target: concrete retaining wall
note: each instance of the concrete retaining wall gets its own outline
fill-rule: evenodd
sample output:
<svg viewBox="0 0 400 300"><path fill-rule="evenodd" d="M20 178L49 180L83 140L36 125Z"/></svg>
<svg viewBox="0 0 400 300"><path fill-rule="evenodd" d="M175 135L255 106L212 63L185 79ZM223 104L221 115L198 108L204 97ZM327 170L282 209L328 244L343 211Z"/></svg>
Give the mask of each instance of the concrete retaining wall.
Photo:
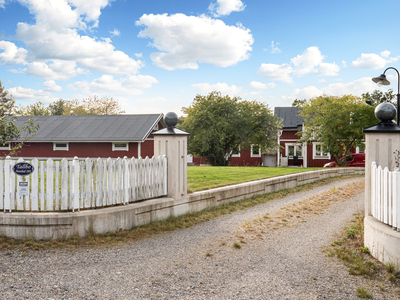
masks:
<svg viewBox="0 0 400 300"><path fill-rule="evenodd" d="M400 270L400 232L393 230L390 226L383 223L371 216L366 216L364 220L364 244L370 251L371 255L377 259L381 262L385 264L390 262L396 266L396 270Z"/></svg>
<svg viewBox="0 0 400 300"><path fill-rule="evenodd" d="M354 174L364 174L364 168L330 168L326 169L282 176L202 191L189 194L186 198L177 200L170 198L161 198L148 200L123 206L82 211L73 213L0 213L0 235L18 239L30 237L37 240L44 239L55 239L63 237L69 237L73 235L86 236L90 231L98 234L117 231L121 229L126 230L132 229L133 227L149 223L153 221L165 219L171 216L178 216L190 212L194 212L225 203L241 200L255 195L259 195L297 186L330 177Z"/></svg>

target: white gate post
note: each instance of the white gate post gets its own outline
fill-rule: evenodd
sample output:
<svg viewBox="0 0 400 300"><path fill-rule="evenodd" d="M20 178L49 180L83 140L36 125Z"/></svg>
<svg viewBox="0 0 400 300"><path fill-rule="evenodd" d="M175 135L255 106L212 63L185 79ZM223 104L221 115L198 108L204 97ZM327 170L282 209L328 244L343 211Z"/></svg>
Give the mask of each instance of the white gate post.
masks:
<svg viewBox="0 0 400 300"><path fill-rule="evenodd" d="M10 210L8 211L11 212L10 189L10 184L11 168L10 170L11 162L11 157L9 156L7 156L5 160L5 173L4 171L5 177L5 189L4 208L4 212L6 212L6 210Z"/></svg>
<svg viewBox="0 0 400 300"><path fill-rule="evenodd" d="M157 157L165 155L167 158L168 169L167 167L167 184L168 188L167 192L167 196L176 200L184 198L187 196L187 136L191 134L173 127L178 123L178 116L174 113L169 112L164 118L165 122L168 127L160 130L153 133L154 137L154 156Z"/></svg>

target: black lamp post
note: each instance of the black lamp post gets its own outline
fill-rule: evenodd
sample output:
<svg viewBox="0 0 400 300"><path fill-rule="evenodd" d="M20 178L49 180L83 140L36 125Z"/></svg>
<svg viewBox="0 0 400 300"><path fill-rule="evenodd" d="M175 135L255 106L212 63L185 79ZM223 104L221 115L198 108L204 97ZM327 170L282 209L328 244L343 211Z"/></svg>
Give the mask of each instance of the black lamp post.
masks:
<svg viewBox="0 0 400 300"><path fill-rule="evenodd" d="M400 77L399 72L396 68L390 67L386 69L383 74L382 74L378 77L373 78L372 81L378 84L378 86L386 85L390 85L390 83L387 79L385 74L387 70L392 69L396 71L398 76L398 84L397 103L397 124L399 127L400 115L399 109L400 103Z"/></svg>

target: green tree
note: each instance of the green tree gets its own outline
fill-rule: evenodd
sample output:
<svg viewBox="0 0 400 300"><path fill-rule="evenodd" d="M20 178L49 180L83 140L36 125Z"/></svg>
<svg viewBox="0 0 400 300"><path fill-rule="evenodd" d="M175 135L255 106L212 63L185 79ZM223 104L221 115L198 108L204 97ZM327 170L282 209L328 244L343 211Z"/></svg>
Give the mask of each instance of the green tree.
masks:
<svg viewBox="0 0 400 300"><path fill-rule="evenodd" d="M365 104L361 98L350 95L346 95L341 97L324 95L306 101L301 106L300 115L304 121L303 131L299 133L301 142L307 142L316 141L321 142L323 151L330 153L334 161L340 166L344 166L346 162L346 158L351 154L350 151L352 147L363 147L364 136L362 129L365 127L371 126L377 123L374 113L374 108Z"/></svg>
<svg viewBox="0 0 400 300"><path fill-rule="evenodd" d="M9 94L7 90L3 87L1 80L0 81L0 117L9 116L13 114L13 110L15 103L15 99L11 96L9 96Z"/></svg>
<svg viewBox="0 0 400 300"><path fill-rule="evenodd" d="M32 104L31 104L25 107L24 114L24 115L29 116L46 116L50 115L50 112L48 108L40 101L37 102Z"/></svg>
<svg viewBox="0 0 400 300"><path fill-rule="evenodd" d="M209 164L219 166L228 165L232 151L240 145L242 150L248 149L251 144L259 145L263 148L276 146L275 140L278 129L278 121L266 104L253 101L240 101L241 99L237 97L222 96L221 93L215 91L206 96L196 95L190 107L181 109L187 115L180 124L180 128L191 133L188 139L188 152L196 156L205 156Z"/></svg>
<svg viewBox="0 0 400 300"><path fill-rule="evenodd" d="M15 123L17 118L11 115L15 109L15 100L11 97L7 97L8 93L3 87L0 80L0 111L1 115L0 122L0 144L3 145L11 143L11 151L6 155L12 155L16 154L17 150L21 148L24 142L28 140L30 136L34 135L39 127L34 123L32 119L27 120L22 127L18 127ZM14 142L12 141L19 140L19 142Z"/></svg>
<svg viewBox="0 0 400 300"><path fill-rule="evenodd" d="M55 101L49 105L48 109L50 114L53 115L63 115L65 106L66 104L66 100L60 99L56 101Z"/></svg>
<svg viewBox="0 0 400 300"><path fill-rule="evenodd" d="M97 96L92 97L94 98L90 97L88 98L83 100L83 103L88 114L97 115L118 115L124 113L125 113L125 111L121 109L121 107L117 100L111 97L103 96L105 97L100 98Z"/></svg>
<svg viewBox="0 0 400 300"><path fill-rule="evenodd" d="M369 101L369 104L373 106L377 106L378 104L386 102L390 102L396 105L396 93L395 95L393 91L394 90L390 89L385 92L383 92L380 90L375 90L371 93L367 92L368 93L364 93L360 96L365 100L363 101Z"/></svg>
<svg viewBox="0 0 400 300"><path fill-rule="evenodd" d="M304 99L304 100L295 99L292 104L292 107L298 107L300 106L308 100Z"/></svg>

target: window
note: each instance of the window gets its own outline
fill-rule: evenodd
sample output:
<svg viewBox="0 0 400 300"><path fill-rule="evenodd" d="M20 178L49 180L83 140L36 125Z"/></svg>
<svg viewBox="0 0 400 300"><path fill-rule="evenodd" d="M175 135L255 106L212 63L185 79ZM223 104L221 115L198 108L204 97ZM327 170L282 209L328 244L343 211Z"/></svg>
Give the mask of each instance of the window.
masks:
<svg viewBox="0 0 400 300"><path fill-rule="evenodd" d="M261 147L258 145L251 145L251 157L261 157Z"/></svg>
<svg viewBox="0 0 400 300"><path fill-rule="evenodd" d="M11 150L10 144L9 143L5 143L1 145L0 143L0 150Z"/></svg>
<svg viewBox="0 0 400 300"><path fill-rule="evenodd" d="M286 156L291 157L296 156L300 158L301 157L303 157L302 150L303 150L303 146L302 144L286 143Z"/></svg>
<svg viewBox="0 0 400 300"><path fill-rule="evenodd" d="M317 142L313 142L313 158L316 159L330 159L330 153L326 152L323 148L322 144Z"/></svg>
<svg viewBox="0 0 400 300"><path fill-rule="evenodd" d="M231 157L240 157L240 146L237 147L232 150Z"/></svg>
<svg viewBox="0 0 400 300"><path fill-rule="evenodd" d="M129 143L113 143L112 147L112 151L128 151L129 149Z"/></svg>
<svg viewBox="0 0 400 300"><path fill-rule="evenodd" d="M68 151L69 149L69 143L53 143L53 151L61 150Z"/></svg>

